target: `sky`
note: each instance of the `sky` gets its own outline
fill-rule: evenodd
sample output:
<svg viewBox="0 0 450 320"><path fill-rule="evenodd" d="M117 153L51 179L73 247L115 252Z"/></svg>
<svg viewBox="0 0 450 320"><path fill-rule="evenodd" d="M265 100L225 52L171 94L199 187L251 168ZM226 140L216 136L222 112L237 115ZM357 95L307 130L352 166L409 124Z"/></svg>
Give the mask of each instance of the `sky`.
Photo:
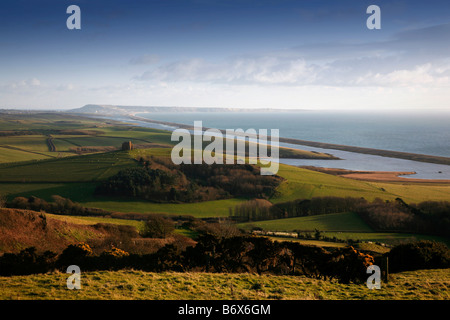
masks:
<svg viewBox="0 0 450 320"><path fill-rule="evenodd" d="M41 109L70 109L89 104L144 106L162 106L355 110L450 110L450 1L384 0L344 0L334 1L312 0L158 0L151 1L120 0L70 0L3 0L0 4L0 108ZM66 23L71 14L65 12L71 4L81 8L81 29L68 30ZM369 29L365 23L370 16L366 11L370 5L378 5L381 11L381 29Z"/></svg>

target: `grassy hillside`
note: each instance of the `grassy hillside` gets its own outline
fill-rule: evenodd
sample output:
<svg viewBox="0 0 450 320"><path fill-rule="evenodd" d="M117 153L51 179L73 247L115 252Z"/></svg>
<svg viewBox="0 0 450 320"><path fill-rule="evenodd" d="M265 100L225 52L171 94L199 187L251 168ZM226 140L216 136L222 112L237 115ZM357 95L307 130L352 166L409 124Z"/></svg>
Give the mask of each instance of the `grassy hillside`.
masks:
<svg viewBox="0 0 450 320"><path fill-rule="evenodd" d="M279 276L244 274L177 273L151 273L139 271L95 272L81 273L81 290L68 290L66 286L67 274L59 273L25 276L0 277L0 299L34 299L56 299L75 300L79 299L130 300L144 299L151 300L231 300L235 299L268 300L359 300L363 299L384 300L450 300L450 269L439 269L435 270L422 270L392 274L389 283L383 283L380 290L369 290L365 284L344 284L308 278L301 276Z"/></svg>
<svg viewBox="0 0 450 320"><path fill-rule="evenodd" d="M44 153L31 152L26 150L16 149L18 148L12 148L8 146L2 145L4 146L0 146L0 163L13 162L27 161L32 160L39 160L52 158L53 157Z"/></svg>
<svg viewBox="0 0 450 320"><path fill-rule="evenodd" d="M371 232L373 231L356 213L337 213L333 214L327 214L303 217L280 219L262 221L258 221L239 224L239 227L246 229L253 226L261 228L265 230L290 231L298 230L313 231L316 229L323 231L340 231L363 232Z"/></svg>
<svg viewBox="0 0 450 320"><path fill-rule="evenodd" d="M113 152L42 161L0 165L0 193L7 194L11 197L23 195L28 196L32 195L49 199L51 195L57 194L79 202L86 206L91 206L110 210L115 207L117 211L132 212L157 212L173 214L186 214L203 217L216 215L227 216L228 210L244 200L235 199L231 200L212 201L194 204L158 204L132 199L122 199L103 197L94 197L95 182L106 178L125 168L139 165L134 159L145 152L145 154L163 155L167 150L157 148L144 150L135 150L130 153L126 152ZM355 180L285 165L280 165L279 175L286 179L277 189L277 195L269 200L276 203L302 198L309 198L318 196L363 197L371 201L377 197L384 199L394 199L399 197L408 202L419 202L427 200L448 200L450 196L450 185L440 184L432 185L368 182Z"/></svg>
<svg viewBox="0 0 450 320"><path fill-rule="evenodd" d="M94 196L94 190L99 183L123 169L138 166L139 157L162 156L170 156L171 149L160 145L170 146L174 144L170 139L170 131L166 131L121 124L108 120L99 120L54 113L0 115L0 123L3 135L0 135L0 195L5 195L10 199L20 196L28 197L35 196L50 201L52 195L59 195L77 202L86 207L91 207L120 212L155 213L174 215L191 215L198 218L215 217L228 217L229 210L249 199L238 198L196 203L155 203L132 198L104 196ZM277 189L276 195L269 200L273 203L278 203L298 199L326 196L349 197L363 197L370 201L377 197L388 201L399 197L408 203L430 200L450 200L450 184L434 184L379 182L361 181L291 166L281 164L278 175L285 179ZM340 239L357 239L371 241L394 242L400 240L426 237L408 234L388 233L374 233L354 215L349 213L253 223L252 224L270 230L318 229L330 237L335 236ZM100 147L112 146L119 148L122 142L129 140L136 144L154 144L152 148L81 155L75 155L72 148L85 146ZM286 150L279 152L294 157L301 156L303 151ZM50 152L47 143L48 136L52 137L57 152ZM303 153L307 157L311 153Z"/></svg>
<svg viewBox="0 0 450 320"><path fill-rule="evenodd" d="M308 231L313 235L315 229L321 231L321 235L330 238L334 237L340 240L357 240L367 242L380 242L393 245L412 240L433 240L445 243L450 246L450 239L442 237L408 233L386 232L375 232L355 213L336 213L302 217L249 222L238 224L239 227L246 230L250 230L254 227L259 227L266 231L285 231L289 232L296 231ZM324 244L322 240L320 243L314 243L309 240L295 240L306 244L325 245L333 245L333 243ZM287 238L283 240L293 241L293 238Z"/></svg>
<svg viewBox="0 0 450 320"><path fill-rule="evenodd" d="M127 151L120 151L118 152L112 152L90 155L69 157L60 159L26 162L0 164L0 182L74 182L97 181L108 177L123 169L138 165L129 155Z"/></svg>
<svg viewBox="0 0 450 320"><path fill-rule="evenodd" d="M45 214L41 214L33 211L12 209L0 209L0 252L17 252L31 246L35 246L39 250L51 250L57 252L61 251L71 243L83 242L90 238L103 238L107 234L87 225L75 224L71 222L55 219L51 216Z"/></svg>
<svg viewBox="0 0 450 320"><path fill-rule="evenodd" d="M120 201L104 197L90 201L82 202L84 206L89 207L100 208L106 210L111 210L123 212L150 213L157 213L173 215L190 215L197 218L220 217L229 217L229 209L246 201L246 199L242 199L236 198L201 202L197 203L157 203L135 200L124 200Z"/></svg>
<svg viewBox="0 0 450 320"><path fill-rule="evenodd" d="M351 179L318 172L296 167L281 164L278 173L278 175L286 179L278 188L279 194L270 200L274 203L284 202L302 198L308 198L324 196L351 197L363 197L370 201L376 198L387 199L393 199L400 197L407 202L419 202L428 200L445 201L450 199L450 184L446 183L429 185L413 183L385 183L361 181Z"/></svg>

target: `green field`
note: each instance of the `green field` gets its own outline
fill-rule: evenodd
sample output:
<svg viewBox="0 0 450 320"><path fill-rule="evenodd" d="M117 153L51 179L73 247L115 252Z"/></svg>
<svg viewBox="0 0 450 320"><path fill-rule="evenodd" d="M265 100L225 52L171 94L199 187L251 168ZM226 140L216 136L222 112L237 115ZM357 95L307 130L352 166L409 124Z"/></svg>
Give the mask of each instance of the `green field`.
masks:
<svg viewBox="0 0 450 320"><path fill-rule="evenodd" d="M248 230L254 227L259 227L266 231L284 231L288 232L297 231L306 231L313 235L316 229L320 231L322 235L331 238L336 238L340 240L356 240L368 242L380 242L393 245L408 241L412 239L423 240L433 240L445 243L450 246L450 240L442 237L405 233L374 232L356 213L336 213L302 217L249 222L238 224L239 227ZM292 238L286 238L283 240L292 240ZM304 243L309 240L303 240Z"/></svg>
<svg viewBox="0 0 450 320"><path fill-rule="evenodd" d="M0 300L37 300L41 299L62 300L212 300L372 300L450 300L450 269L437 269L435 270L422 270L392 274L388 283L382 283L380 290L369 290L365 284L344 284L298 276L280 276L245 274L178 273L153 273L128 270L112 272L105 271L81 273L81 290L67 290L66 283L68 275L64 273L58 273L24 276L0 277Z"/></svg>
<svg viewBox="0 0 450 320"><path fill-rule="evenodd" d="M59 195L80 203L84 206L125 213L157 213L173 215L191 215L198 218L217 217L228 217L229 210L249 199L230 199L193 203L154 203L137 199L93 196L97 184L123 169L139 165L137 161L140 157L159 156L169 156L171 149L157 146L154 148L81 155L75 155L69 149L80 146L102 147L109 146L120 148L123 141L131 141L135 144L153 143L168 145L174 144L170 139L170 132L154 129L121 124L108 120L99 120L61 114L40 113L35 115L1 115L0 122L3 130L34 130L32 134L22 135L0 136L0 195L5 195L10 199L20 196L28 197L35 196L50 201L53 195ZM276 194L269 200L274 203L325 196L350 197L363 197L370 201L376 198L391 200L399 197L408 203L419 202L427 200L450 200L450 184L387 183L360 181L281 164L277 174L285 179L278 188ZM424 237L415 235L380 233L374 233L353 213L340 213L329 215L256 222L245 224L239 227L259 226L267 230L311 230L318 229L328 236L335 236L340 239L355 239L385 242ZM46 141L51 134L57 151L50 153Z"/></svg>
<svg viewBox="0 0 450 320"><path fill-rule="evenodd" d="M316 229L322 231L336 231L359 232L372 232L372 229L362 221L356 213L336 213L334 214L328 214L291 218L271 220L250 222L241 224L238 225L245 229L252 227L259 227L265 230L282 231L292 231L296 230L313 231Z"/></svg>
<svg viewBox="0 0 450 320"><path fill-rule="evenodd" d="M198 218L215 217L225 217L229 216L229 209L248 200L236 198L195 203L155 203L125 198L121 199L105 197L97 197L93 196L96 184L94 183L68 183L64 184L50 183L29 183L25 184L11 183L4 183L0 185L0 194L5 194L10 199L20 196L28 197L33 196L41 198L47 201L51 201L51 195L59 195L79 203L86 207L97 208L113 211L131 213L157 213L175 215L191 215Z"/></svg>
<svg viewBox="0 0 450 320"><path fill-rule="evenodd" d="M125 150L118 152L111 152L99 154L80 156L67 157L62 159L56 159L26 162L0 164L0 182L23 182L27 183L44 182L75 182L98 181L107 178L128 167L136 166L137 164L129 155Z"/></svg>
<svg viewBox="0 0 450 320"><path fill-rule="evenodd" d="M10 148L11 147L0 146L0 163L5 163L25 161L34 160L39 160L52 158L53 157L44 153L30 152L29 151Z"/></svg>
<svg viewBox="0 0 450 320"><path fill-rule="evenodd" d="M51 218L66 222L79 225L94 225L98 223L104 223L122 225L127 225L135 227L140 232L143 228L144 222L135 220L123 219L112 218L102 217L80 216L71 216L51 214L45 214L50 218Z"/></svg>
<svg viewBox="0 0 450 320"><path fill-rule="evenodd" d="M361 181L327 174L296 167L281 164L278 173L278 175L286 179L278 188L279 194L271 199L272 203L277 203L295 200L296 199L308 199L314 197L330 196L343 197L363 197L370 201L378 197L382 199L391 200L400 197L407 202L419 202L428 200L445 201L450 199L450 184L430 184L385 183Z"/></svg>
<svg viewBox="0 0 450 320"><path fill-rule="evenodd" d="M229 208L232 208L248 199L236 199L238 198L220 200L208 201L196 203L183 203L179 204L173 203L155 203L143 201L119 201L105 198L101 200L89 202L82 202L83 205L87 207L99 208L107 210L123 212L148 213L157 213L173 215L190 215L197 218L220 217L229 217Z"/></svg>

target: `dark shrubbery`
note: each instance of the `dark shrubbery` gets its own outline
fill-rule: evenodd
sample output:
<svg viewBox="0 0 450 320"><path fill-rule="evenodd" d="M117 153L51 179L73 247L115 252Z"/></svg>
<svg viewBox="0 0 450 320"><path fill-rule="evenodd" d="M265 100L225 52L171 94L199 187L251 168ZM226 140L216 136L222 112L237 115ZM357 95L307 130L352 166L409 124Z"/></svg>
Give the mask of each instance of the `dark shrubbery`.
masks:
<svg viewBox="0 0 450 320"><path fill-rule="evenodd" d="M39 255L35 247L29 247L16 254L10 253L6 253L0 257L0 275L3 276L22 275L26 275L40 273L44 273L49 271L55 268L57 254L50 251L47 251Z"/></svg>
<svg viewBox="0 0 450 320"><path fill-rule="evenodd" d="M354 198L348 197L344 198L328 196L329 197L316 197L309 199L302 199L269 205L257 200L248 201L235 207L234 210L230 210L230 218L236 221L242 222L288 218L324 214L347 212L355 212L369 225L376 231L408 232L444 236L450 235L450 202L446 201L427 201L416 204L406 204L402 199L398 198L392 201L386 200L376 199L370 202L362 198Z"/></svg>
<svg viewBox="0 0 450 320"><path fill-rule="evenodd" d="M446 268L450 268L450 249L444 244L432 241L420 241L412 243L398 245L391 249L387 255L389 258L389 266L390 272L398 272L412 270L423 269Z"/></svg>
<svg viewBox="0 0 450 320"><path fill-rule="evenodd" d="M36 211L44 211L48 213L68 215L92 215L97 216L110 214L110 212L100 209L92 208L88 208L84 207L78 203L71 201L70 199L64 198L58 195L52 195L52 202L48 202L42 199L32 196L28 198L22 197L16 197L11 201L6 204L6 207L10 208L31 210Z"/></svg>
<svg viewBox="0 0 450 320"><path fill-rule="evenodd" d="M310 277L328 279L337 279L343 282L358 282L365 277L365 268L373 259L369 256L363 255L352 249L339 249L334 252L327 252L324 248L304 246L297 243L283 242L274 242L266 238L258 237L243 237L218 238L209 234L204 234L199 237L197 244L182 251L172 244L166 245L153 254L130 254L115 247L105 251L99 255L93 255L90 247L86 244L70 245L57 258L55 253L47 252L38 256L32 247L17 254L6 254L0 258L0 275L22 275L36 273L43 273L57 269L65 273L69 265L77 265L83 271L104 270L115 270L130 268L155 272L174 271L181 272L185 271L200 272L249 272L277 274L290 274L294 275L303 274Z"/></svg>
<svg viewBox="0 0 450 320"><path fill-rule="evenodd" d="M159 169L156 170L147 168L140 167L136 168L126 169L119 172L105 181L95 190L96 194L114 196L114 195L121 196L137 197L149 200L162 201L169 201L170 191L171 187L175 184L176 176Z"/></svg>
<svg viewBox="0 0 450 320"><path fill-rule="evenodd" d="M157 202L193 202L214 200L240 196L267 198L274 194L276 188L282 180L279 176L261 176L258 168L251 165L238 165L216 164L211 165L201 164L190 165L182 164L177 166L155 157L151 161L140 160L142 167L124 170L104 181L95 191L98 195L113 195L134 197ZM151 162L157 169L151 168Z"/></svg>
<svg viewBox="0 0 450 320"><path fill-rule="evenodd" d="M174 230L174 224L173 220L155 214L153 215L149 215L146 220L144 225L144 229L141 233L142 237L159 238L165 238L171 234Z"/></svg>
<svg viewBox="0 0 450 320"><path fill-rule="evenodd" d="M190 180L200 185L212 187L226 191L230 195L239 197L243 196L248 197L267 198L273 195L277 186L281 183L282 178L275 176L266 176L260 174L260 168L247 164L214 164L210 165L204 164L199 165L197 164L181 164L178 169Z"/></svg>
<svg viewBox="0 0 450 320"><path fill-rule="evenodd" d="M230 215L232 219L241 222L275 219L298 217L323 214L346 212L353 211L363 204L367 203L367 201L361 198L355 198L347 197L345 198L329 196L327 197L314 197L310 199L301 199L280 203L270 206L264 206L259 202L250 202L237 206Z"/></svg>
<svg viewBox="0 0 450 320"><path fill-rule="evenodd" d="M363 203L355 209L360 217L374 229L380 231L397 231L435 235L446 236L450 235L450 202L444 201L429 201L408 205L402 199L398 198L393 201L384 201L380 199L376 199L371 203Z"/></svg>
<svg viewBox="0 0 450 320"><path fill-rule="evenodd" d="M34 248L29 248L17 254L4 254L0 259L0 275L4 276L43 273L57 269L65 273L69 265L78 265L82 271L105 270L116 270L129 268L153 272L175 271L180 272L222 272L239 273L254 272L260 274L265 273L279 275L304 275L309 277L328 280L335 279L342 283L361 283L367 279L367 267L375 263L374 257L358 251L352 247L325 249L321 247L301 245L297 242L276 242L264 237L238 236L220 238L208 233L199 235L197 245L181 250L171 243L151 254L131 254L114 246L95 256L87 244L70 245L58 256L50 251L39 255ZM390 273L409 270L450 267L450 250L443 244L425 241L396 246L388 253Z"/></svg>

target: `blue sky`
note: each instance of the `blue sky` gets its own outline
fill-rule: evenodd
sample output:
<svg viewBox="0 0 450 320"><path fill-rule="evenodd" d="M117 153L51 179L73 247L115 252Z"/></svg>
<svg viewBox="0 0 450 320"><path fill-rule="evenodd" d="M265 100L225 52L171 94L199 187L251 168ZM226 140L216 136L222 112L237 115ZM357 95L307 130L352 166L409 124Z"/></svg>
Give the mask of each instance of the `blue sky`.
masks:
<svg viewBox="0 0 450 320"><path fill-rule="evenodd" d="M0 3L0 108L35 108L58 109L76 108L90 103L100 104L216 107L269 107L273 108L413 110L450 109L450 1L351 0L330 1L260 0L209 0L101 1L95 0L77 1L51 0L37 1L5 0ZM81 30L67 30L66 25L66 8L73 3L81 8ZM366 28L367 8L371 3L381 7L381 30L370 30Z"/></svg>

